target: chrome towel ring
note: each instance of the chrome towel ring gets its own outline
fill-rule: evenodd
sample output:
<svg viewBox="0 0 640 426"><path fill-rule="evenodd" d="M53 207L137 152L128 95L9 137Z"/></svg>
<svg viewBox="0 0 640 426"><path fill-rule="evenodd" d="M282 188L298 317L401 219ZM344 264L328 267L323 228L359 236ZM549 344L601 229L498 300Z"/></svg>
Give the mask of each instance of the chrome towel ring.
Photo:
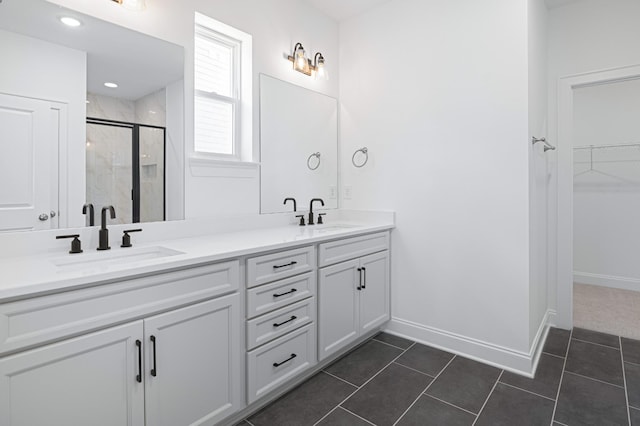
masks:
<svg viewBox="0 0 640 426"><path fill-rule="evenodd" d="M355 151L352 157L352 163L355 167L360 168L367 164L368 160L368 149L366 146ZM360 164L356 163L356 156L360 151L364 156L364 160Z"/></svg>
<svg viewBox="0 0 640 426"><path fill-rule="evenodd" d="M321 159L320 161L321 153L319 152L317 152L310 155L307 160L307 167L311 170L316 170L320 165ZM317 160L315 166L316 167L312 166L312 158L314 158L314 156Z"/></svg>

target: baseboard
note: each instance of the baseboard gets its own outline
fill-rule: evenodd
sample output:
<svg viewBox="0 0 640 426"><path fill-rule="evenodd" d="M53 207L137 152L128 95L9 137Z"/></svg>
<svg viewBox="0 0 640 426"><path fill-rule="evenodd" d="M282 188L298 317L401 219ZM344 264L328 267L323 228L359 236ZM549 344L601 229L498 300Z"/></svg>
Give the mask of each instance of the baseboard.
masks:
<svg viewBox="0 0 640 426"><path fill-rule="evenodd" d="M548 333L548 322L551 311L547 311L539 326L529 352L523 352L438 329L395 317L394 316L383 331L450 352L509 371L532 378L534 375L541 352Z"/></svg>
<svg viewBox="0 0 640 426"><path fill-rule="evenodd" d="M640 279L627 277L613 276L583 272L578 271L574 271L573 276L574 282L577 283L587 284L618 289L636 291L640 291Z"/></svg>

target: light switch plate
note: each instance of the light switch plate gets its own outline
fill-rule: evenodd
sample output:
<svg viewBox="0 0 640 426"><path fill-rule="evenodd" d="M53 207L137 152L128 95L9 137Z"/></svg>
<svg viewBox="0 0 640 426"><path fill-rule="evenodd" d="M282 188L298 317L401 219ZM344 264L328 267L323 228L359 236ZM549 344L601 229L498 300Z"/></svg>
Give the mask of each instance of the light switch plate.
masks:
<svg viewBox="0 0 640 426"><path fill-rule="evenodd" d="M346 185L344 188L344 199L349 200L352 198L352 186L350 185Z"/></svg>

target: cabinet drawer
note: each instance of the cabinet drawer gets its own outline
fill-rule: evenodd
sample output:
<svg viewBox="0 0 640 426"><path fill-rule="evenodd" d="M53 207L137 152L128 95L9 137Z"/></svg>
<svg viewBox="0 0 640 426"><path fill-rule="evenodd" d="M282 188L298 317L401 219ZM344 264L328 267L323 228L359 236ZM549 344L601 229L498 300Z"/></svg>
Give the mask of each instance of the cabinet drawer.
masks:
<svg viewBox="0 0 640 426"><path fill-rule="evenodd" d="M315 298L312 297L297 303L285 307L273 312L248 321L247 322L247 348L252 349L277 338L303 325L315 320Z"/></svg>
<svg viewBox="0 0 640 426"><path fill-rule="evenodd" d="M389 232L381 232L367 235L324 243L319 245L319 267L322 267L369 254L389 249Z"/></svg>
<svg viewBox="0 0 640 426"><path fill-rule="evenodd" d="M310 272L305 274L247 290L247 317L251 318L274 310L309 297L315 294L316 283L315 274Z"/></svg>
<svg viewBox="0 0 640 426"><path fill-rule="evenodd" d="M238 290L239 286L239 262L236 260L228 262L201 266L77 290L13 302L0 304L0 354L82 333L120 322L184 305Z"/></svg>
<svg viewBox="0 0 640 426"><path fill-rule="evenodd" d="M249 288L309 271L315 268L314 246L299 248L247 259L247 287Z"/></svg>
<svg viewBox="0 0 640 426"><path fill-rule="evenodd" d="M248 374L248 403L252 403L270 391L276 388L316 363L315 353L316 349L314 324L310 324L298 330L292 332L247 354Z"/></svg>

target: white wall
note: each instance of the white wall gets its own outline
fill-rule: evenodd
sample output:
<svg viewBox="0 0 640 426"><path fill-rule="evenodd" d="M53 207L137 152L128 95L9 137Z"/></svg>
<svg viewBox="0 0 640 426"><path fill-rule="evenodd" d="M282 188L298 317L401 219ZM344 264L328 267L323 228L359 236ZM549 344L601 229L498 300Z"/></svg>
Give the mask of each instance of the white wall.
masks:
<svg viewBox="0 0 640 426"><path fill-rule="evenodd" d="M556 154L552 152L544 152L542 143L535 146L529 144L530 214L530 281L529 296L530 316L529 343L533 344L536 337L542 330L546 322L547 304L547 245L548 174L547 165L549 158ZM528 75L529 141L534 137L547 137L547 9L543 0L528 0Z"/></svg>
<svg viewBox="0 0 640 426"><path fill-rule="evenodd" d="M549 134L551 140L557 139L558 95L558 78L582 73L631 65L640 63L640 2L633 0L583 0L551 9L549 13L549 65L548 84ZM551 307L556 307L557 295L557 267L556 263L557 231L556 213L557 209L557 165L551 157L550 168L552 185L550 189L549 258L549 302Z"/></svg>
<svg viewBox="0 0 640 426"><path fill-rule="evenodd" d="M2 64L0 68L0 92L10 94L62 103L66 105L68 114L67 123L68 127L66 140L60 140L60 175L59 179L60 189L59 209L60 227L79 226L84 225L84 217L81 212L81 207L85 201L85 148L86 133L85 129L86 89L86 53L22 35L0 30L0 44L2 55Z"/></svg>
<svg viewBox="0 0 640 426"><path fill-rule="evenodd" d="M529 220L528 65L527 3L508 0L475 1L394 0L340 24L340 80L342 185L352 186L352 199L344 199L344 208L396 210L397 228L393 234L392 278L393 286L391 330L465 351L475 344L509 353L529 352ZM369 164L358 170L351 165L351 154L363 145L369 148ZM455 342L468 342L455 348Z"/></svg>
<svg viewBox="0 0 640 426"><path fill-rule="evenodd" d="M637 260L637 255L640 251L640 226L637 213L640 209L640 146L635 147L593 150L593 170L591 170L590 149L574 150L574 282L617 287L640 291L640 264ZM574 146L604 145L634 143L640 143L640 79L575 89L574 94Z"/></svg>
<svg viewBox="0 0 640 426"><path fill-rule="evenodd" d="M148 1L148 8L143 12L131 12L109 1L101 0L48 0L55 3L131 28L185 47L185 139L187 146L193 139L193 34L194 12L197 11L253 35L253 125L254 159L258 151L259 129L258 74L263 73L337 98L338 92L338 24L306 3L298 0L183 0L178 2L173 0L160 0ZM199 163L190 163L186 158L185 177L185 217L209 216L215 214L259 213L259 173L257 168L227 167L207 167ZM321 51L326 59L326 67L332 78L328 81L316 80L292 70L291 65L284 57L291 52L295 42L301 42L309 54Z"/></svg>

